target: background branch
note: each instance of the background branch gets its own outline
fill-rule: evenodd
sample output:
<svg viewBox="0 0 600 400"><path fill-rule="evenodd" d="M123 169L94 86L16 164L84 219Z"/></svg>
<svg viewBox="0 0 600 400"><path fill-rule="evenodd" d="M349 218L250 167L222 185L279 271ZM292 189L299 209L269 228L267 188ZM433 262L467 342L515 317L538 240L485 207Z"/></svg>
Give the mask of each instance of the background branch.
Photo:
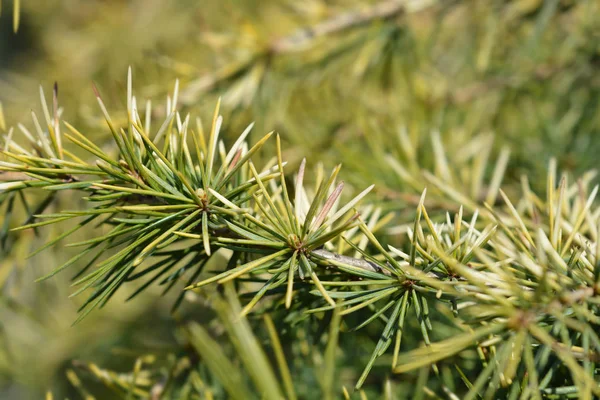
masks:
<svg viewBox="0 0 600 400"><path fill-rule="evenodd" d="M301 28L289 35L273 40L268 48L260 50L246 61L224 67L214 73L208 74L191 81L181 92L180 98L183 105L189 105L197 100L200 94L211 90L226 81L248 69L258 61L266 58L270 59L275 56L302 51L317 39L321 38L364 26L372 22L394 18L408 12L418 12L436 3L436 0L387 0L361 10L356 10L339 14L312 26Z"/></svg>

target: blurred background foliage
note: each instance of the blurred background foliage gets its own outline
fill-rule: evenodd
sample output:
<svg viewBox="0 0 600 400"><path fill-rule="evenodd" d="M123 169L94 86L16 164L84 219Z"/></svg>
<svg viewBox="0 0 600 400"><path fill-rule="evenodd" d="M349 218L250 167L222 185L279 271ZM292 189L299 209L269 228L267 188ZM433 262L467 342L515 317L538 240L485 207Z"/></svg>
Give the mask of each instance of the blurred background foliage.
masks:
<svg viewBox="0 0 600 400"><path fill-rule="evenodd" d="M483 162L482 173L492 179L495 165L506 169L503 185L517 187L521 174L527 172L531 186L544 189L548 160L555 155L560 169L578 174L595 166L600 145L600 73L600 2L593 0L436 1L270 0L52 0L20 2L19 32L13 33L13 2L3 0L0 21L0 98L6 118L2 131L20 122L31 127L30 109L39 110L39 84L48 92L56 80L64 117L98 144L111 145L91 87L94 81L114 118L125 118L126 67L132 65L138 97L153 100L153 112L160 116L164 99L179 78L181 107L208 121L218 97L222 97L226 138L234 138L253 120L255 140L271 129L280 132L290 169L295 169L304 156L329 168L342 161L344 181L357 188L377 184L369 200L397 213L397 224L412 220L420 190L433 179L421 174L427 169L478 204L487 193L467 167ZM93 383L108 375L92 366L130 373L141 354L153 357L151 373L169 377L194 340L181 330L186 321L206 322L214 335L224 335L211 310L195 297L173 317L169 312L172 301L164 301L156 288L147 291L136 301L123 304L123 297L71 329L78 304L68 298L69 276L33 284L34 280L76 253L63 247L26 258L56 227L3 238L0 274L1 398L40 398L49 388L57 398L84 393L74 373L108 398L106 386ZM316 380L329 334L315 320L293 315L287 317L304 327L289 337L282 326L289 353L313 357L315 368L295 361L294 376L300 376L299 394L309 389ZM347 367L353 362L365 365L375 331L366 330L339 339L356 352L338 357L337 388L354 386L357 369ZM384 367L367 380L366 393L387 390ZM442 190L428 199L446 210L457 203ZM78 200L61 197L51 208L62 209ZM42 196L28 206L34 208L44 200ZM321 336L307 334L320 328ZM401 165L390 162L389 154Z"/></svg>

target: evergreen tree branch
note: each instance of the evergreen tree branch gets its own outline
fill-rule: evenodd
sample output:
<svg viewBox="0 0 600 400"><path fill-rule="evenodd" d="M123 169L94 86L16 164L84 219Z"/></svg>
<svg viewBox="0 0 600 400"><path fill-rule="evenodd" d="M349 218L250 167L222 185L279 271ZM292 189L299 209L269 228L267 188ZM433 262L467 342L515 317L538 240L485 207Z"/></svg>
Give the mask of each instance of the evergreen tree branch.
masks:
<svg viewBox="0 0 600 400"><path fill-rule="evenodd" d="M465 378L472 398L487 381L489 397L530 375L545 376L536 386L562 386L566 378L555 378L548 360L558 360L570 375L567 383L584 399L600 394L589 365L600 351L598 328L600 273L598 234L597 186L591 187L589 178L569 186L565 176L557 187L555 162L550 164L546 198L541 198L523 182L524 198L517 205L499 188L508 155L500 154L485 196L487 212L479 218L478 206L483 183L481 175L472 173L474 198L452 186L453 178L438 137L433 136L437 176L425 170L422 175L457 202L467 206L438 220L427 212L424 190L416 207L414 222L406 228L405 249L383 244L376 235L379 210L362 219L356 208L374 186L343 202L344 182L338 182L339 165L327 176L321 169L314 190L305 183L305 160L300 166L292 191L285 173L280 140L276 135L276 158L259 170L251 159L272 134L252 146L244 141L249 128L229 150L218 140L222 121L217 105L209 135L189 130L189 117L183 118L173 109L153 136L138 113L129 74L127 103L128 119L125 127L116 126L98 94L98 101L119 152L117 157L108 155L69 124L66 139L95 156L95 163L80 159L63 146L58 122L45 113L47 131L32 114L37 137L23 130L32 147L30 151L6 137L4 154L12 160L0 163L0 172L25 179L1 183L2 194L34 188L49 191L84 191L91 208L38 215L19 230L69 221L74 225L38 249L34 254L63 240L96 220L108 229L96 237L69 244L84 250L40 279L46 279L90 256L73 285L80 287L73 295L89 292L76 323L95 308L105 305L125 283L151 276L131 297L157 281L169 290L186 274L186 291L212 285L226 285L232 296L232 281L257 283L248 287L252 298L238 313L248 315L266 296L276 296L269 306L280 304L287 310L297 307L304 315L336 310L338 316L361 315L354 331L379 322L384 326L355 388L360 389L379 358L392 346L392 371L403 374L426 366L439 375L438 365L474 348L480 357L467 362L487 365L474 383ZM220 247L233 251L225 269L208 277L202 276L206 265ZM439 339L434 335L439 319L452 316L454 335ZM405 352L403 332L413 323L425 347L413 344ZM395 165L398 175L416 180L402 166ZM188 246L170 246L180 240L192 240Z"/></svg>

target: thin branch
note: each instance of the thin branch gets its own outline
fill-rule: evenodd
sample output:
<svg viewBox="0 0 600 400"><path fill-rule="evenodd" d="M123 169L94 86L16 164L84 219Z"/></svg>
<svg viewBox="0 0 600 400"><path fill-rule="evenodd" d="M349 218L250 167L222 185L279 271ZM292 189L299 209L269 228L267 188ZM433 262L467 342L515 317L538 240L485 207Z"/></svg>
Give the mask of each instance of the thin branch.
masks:
<svg viewBox="0 0 600 400"><path fill-rule="evenodd" d="M335 253L322 249L312 250L312 253L318 256L322 257L326 259L330 259L368 271L373 272L381 273L388 276L391 276L391 273L374 263L364 259L360 259Z"/></svg>
<svg viewBox="0 0 600 400"><path fill-rule="evenodd" d="M374 272L382 273L386 275L391 275L388 271L381 268L376 264L363 259L359 259L327 251L323 249L313 251L313 253L326 259L331 259L359 268L369 271ZM0 172L0 181L24 181L34 179L23 173L15 172ZM224 228L213 231L213 235L220 237L225 237L230 238L235 237L239 237L236 233L226 228ZM140 197L136 196L131 198L136 200L135 203L139 202ZM151 199L147 199L151 196L147 196L143 198L154 204ZM158 200L162 203L162 199L156 198Z"/></svg>
<svg viewBox="0 0 600 400"><path fill-rule="evenodd" d="M377 20L384 20L393 18L403 14L409 10L415 11L423 9L433 3L433 1L423 1L390 0L383 1L363 10L356 10L340 14L310 27L301 28L292 34L288 36L280 38L271 43L271 51L276 54L287 53L302 50L315 39L366 25Z"/></svg>
<svg viewBox="0 0 600 400"><path fill-rule="evenodd" d="M364 259L360 259L335 253L322 249L318 249L316 250L312 250L311 253L327 260L333 260L362 269L367 271L381 273L391 277L390 272L381 268L381 267L374 263ZM212 231L212 234L217 237L241 239L243 237L234 232L227 227L223 227Z"/></svg>

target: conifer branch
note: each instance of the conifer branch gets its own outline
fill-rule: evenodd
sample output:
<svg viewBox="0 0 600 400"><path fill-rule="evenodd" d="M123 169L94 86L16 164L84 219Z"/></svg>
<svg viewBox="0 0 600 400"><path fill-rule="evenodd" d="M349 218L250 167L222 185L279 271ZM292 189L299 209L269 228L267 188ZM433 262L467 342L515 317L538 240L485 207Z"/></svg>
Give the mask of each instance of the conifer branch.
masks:
<svg viewBox="0 0 600 400"><path fill-rule="evenodd" d="M43 281L89 257L75 279L76 294L88 293L76 323L107 302L129 282L149 277L129 298L133 298L155 282L169 290L186 275L186 283L173 308L183 303L185 293L223 284L232 305L237 294L252 297L248 303L233 307L243 317L259 307L282 307L289 313L297 308L305 315L333 311L336 318L352 314L360 317L353 331L378 323L384 325L355 388L361 389L379 358L391 348L391 370L398 375L426 367L439 374L438 365L474 349L480 356L467 362L487 365L474 383L467 379L467 398L475 396L489 377L489 396L522 382L526 376L546 374L536 391L564 384L564 377L553 382L551 360L558 360L571 376L568 384L585 399L600 395L600 389L589 366L600 355L599 313L600 283L597 186L592 187L590 176L570 186L564 176L557 187L555 162L550 163L546 198L538 197L524 180L522 201L516 205L500 187L509 152L501 151L488 184L481 173L472 174L466 189L458 185L438 134L431 135L436 158L433 172L416 169L415 175L386 155L392 170L405 180L415 182L420 174L461 207L439 218L430 213L425 205L427 191L423 191L416 206L414 222L401 228L405 242L403 249L384 243L380 230L390 220L372 207L356 209L373 188L373 184L350 199L344 200L339 164L328 174L318 171L315 188L308 187L306 161L302 161L291 192L280 140L276 135L276 158L259 169L252 159L273 134L267 134L253 146L245 141L247 129L228 151L219 138L222 121L217 104L209 134L191 131L188 117L183 118L173 108L155 134L141 124L129 72L126 126L114 124L97 90L98 102L119 154L115 157L106 153L75 128L65 123L68 133L63 133L48 112L44 114L48 130L43 130L36 114L31 114L36 136L22 129L30 148L22 147L6 134L0 171L7 180L0 184L0 195L9 200L30 190L83 192L89 208L42 214L47 202L15 231L72 221L73 226L34 251L34 255L98 220L105 229L94 238L68 244L83 250L39 280ZM403 349L403 334L412 317L425 346ZM231 250L226 268L206 276L205 267L221 249ZM436 339L434 332L442 315L454 322L454 335ZM92 162L76 157L63 142L61 136L92 155ZM253 372L258 384L276 397L280 389L273 379L263 380ZM208 352L208 337L196 328L199 352ZM233 291L232 281L241 282L239 294ZM171 246L186 239L188 246ZM477 145L484 148L490 143L484 140ZM232 323L230 312L225 323ZM337 337L337 322L332 333Z"/></svg>

